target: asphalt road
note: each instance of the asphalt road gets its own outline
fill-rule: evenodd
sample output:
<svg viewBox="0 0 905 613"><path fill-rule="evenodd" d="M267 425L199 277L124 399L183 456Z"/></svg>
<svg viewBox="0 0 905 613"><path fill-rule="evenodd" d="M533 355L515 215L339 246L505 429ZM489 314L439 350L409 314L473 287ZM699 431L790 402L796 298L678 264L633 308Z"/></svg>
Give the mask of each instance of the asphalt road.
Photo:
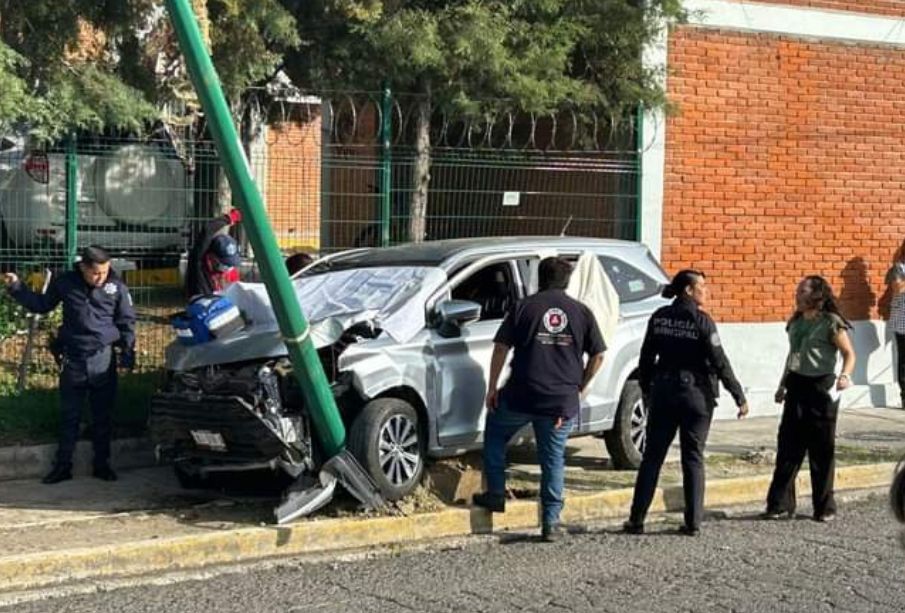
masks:
<svg viewBox="0 0 905 613"><path fill-rule="evenodd" d="M207 579L164 585L150 585L20 604L1 610L20 613L67 612L116 613L178 611L187 613L230 612L444 611L455 612L486 611L723 611L778 612L826 611L905 612L905 556L899 527L888 512L883 496L842 505L839 519L831 524L818 524L805 517L792 521L759 522L749 513L708 521L700 537L692 538L673 533L674 524L653 526L646 536L628 536L606 528L570 535L558 544L539 543L529 535L477 538L449 547L413 552L399 552L346 562L308 562L296 560L265 568L253 567Z"/></svg>

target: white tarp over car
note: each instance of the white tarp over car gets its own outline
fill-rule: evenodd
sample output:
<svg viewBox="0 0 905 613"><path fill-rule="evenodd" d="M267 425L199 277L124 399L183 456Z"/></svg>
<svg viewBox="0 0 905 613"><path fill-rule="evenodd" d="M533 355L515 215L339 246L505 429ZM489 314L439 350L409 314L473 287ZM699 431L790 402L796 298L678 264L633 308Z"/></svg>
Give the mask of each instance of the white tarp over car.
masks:
<svg viewBox="0 0 905 613"><path fill-rule="evenodd" d="M620 310L620 297L597 257L592 252L584 252L576 263L567 290L568 295L585 304L592 312L597 322L600 332L608 346L612 345L618 321Z"/></svg>

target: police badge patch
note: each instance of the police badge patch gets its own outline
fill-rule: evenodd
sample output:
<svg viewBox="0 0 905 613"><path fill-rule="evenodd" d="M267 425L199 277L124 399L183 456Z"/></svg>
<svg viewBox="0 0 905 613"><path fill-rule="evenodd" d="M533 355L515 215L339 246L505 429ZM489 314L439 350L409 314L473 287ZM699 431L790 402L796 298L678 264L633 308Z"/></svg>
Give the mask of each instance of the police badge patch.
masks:
<svg viewBox="0 0 905 613"><path fill-rule="evenodd" d="M113 295L117 293L118 289L116 284L111 282L107 282L103 287L103 291L108 295Z"/></svg>

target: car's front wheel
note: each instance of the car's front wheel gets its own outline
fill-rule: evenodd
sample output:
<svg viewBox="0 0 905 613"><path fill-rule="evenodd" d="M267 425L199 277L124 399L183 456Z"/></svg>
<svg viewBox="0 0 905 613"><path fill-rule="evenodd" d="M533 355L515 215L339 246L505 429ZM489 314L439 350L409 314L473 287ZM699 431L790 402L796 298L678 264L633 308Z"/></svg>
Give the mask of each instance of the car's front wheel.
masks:
<svg viewBox="0 0 905 613"><path fill-rule="evenodd" d="M419 483L424 469L424 443L416 410L406 401L395 398L378 398L367 403L352 424L348 442L348 447L374 480L384 497L392 501L400 499L410 493Z"/></svg>
<svg viewBox="0 0 905 613"><path fill-rule="evenodd" d="M620 469L634 469L639 467L646 444L648 413L648 409L643 400L640 386L637 380L629 380L623 389L615 418L614 428L604 433L604 438L608 452L615 468Z"/></svg>

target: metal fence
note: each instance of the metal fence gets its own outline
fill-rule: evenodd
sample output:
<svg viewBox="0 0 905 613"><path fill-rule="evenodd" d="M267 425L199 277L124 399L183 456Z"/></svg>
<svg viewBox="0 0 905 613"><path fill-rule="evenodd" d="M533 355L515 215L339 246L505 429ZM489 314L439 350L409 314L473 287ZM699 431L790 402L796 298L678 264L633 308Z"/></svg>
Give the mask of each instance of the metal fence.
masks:
<svg viewBox="0 0 905 613"><path fill-rule="evenodd" d="M42 269L64 270L79 247L98 243L112 252L131 289L139 315L140 365L148 370L161 367L164 347L173 339L167 317L182 306L180 261L201 224L229 207L229 195L213 145L204 136L203 124L175 129L164 126L143 140L82 135L73 140L36 149L15 134L0 141L0 263L39 284ZM453 119L435 112L431 121L430 179L426 220L427 240L476 236L565 234L634 239L637 235L639 160L634 121L630 118L618 124L567 111L550 117L507 113L479 120ZM415 180L414 105L412 98L388 99L385 95L340 93L317 96L251 96L241 116L255 118L242 130L249 162L264 197L277 240L286 254L298 251L320 254L353 247L400 243L408 240L409 213ZM0 377L10 378L22 353L27 320L4 298L0 308ZM36 371L51 374L50 355L43 349L52 318L38 329Z"/></svg>

